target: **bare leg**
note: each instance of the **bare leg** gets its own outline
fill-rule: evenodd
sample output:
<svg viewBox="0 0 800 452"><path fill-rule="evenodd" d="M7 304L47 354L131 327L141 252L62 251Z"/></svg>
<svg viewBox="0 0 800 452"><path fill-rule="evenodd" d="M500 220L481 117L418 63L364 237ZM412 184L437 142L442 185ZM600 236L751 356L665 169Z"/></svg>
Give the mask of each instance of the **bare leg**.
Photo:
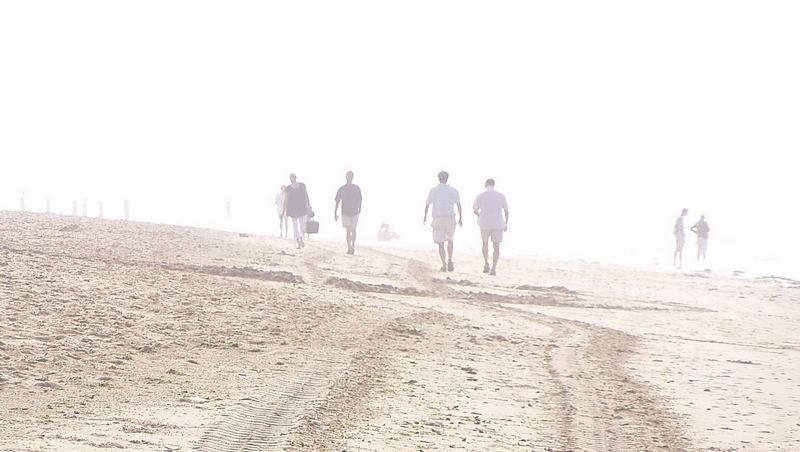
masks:
<svg viewBox="0 0 800 452"><path fill-rule="evenodd" d="M487 267L489 266L488 257L488 242L484 242L482 247L482 251L485 263L486 268Z"/></svg>
<svg viewBox="0 0 800 452"><path fill-rule="evenodd" d="M493 243L493 263L492 267L491 272L494 275L496 272L496 270L500 255L500 243Z"/></svg>
<svg viewBox="0 0 800 452"><path fill-rule="evenodd" d="M438 244L439 248L439 254L442 264L442 271L445 271L447 267L447 263L446 259L447 257L444 244L443 242Z"/></svg>
<svg viewBox="0 0 800 452"><path fill-rule="evenodd" d="M451 239L447 244L448 262L448 269L449 271L453 271L453 259L454 243Z"/></svg>

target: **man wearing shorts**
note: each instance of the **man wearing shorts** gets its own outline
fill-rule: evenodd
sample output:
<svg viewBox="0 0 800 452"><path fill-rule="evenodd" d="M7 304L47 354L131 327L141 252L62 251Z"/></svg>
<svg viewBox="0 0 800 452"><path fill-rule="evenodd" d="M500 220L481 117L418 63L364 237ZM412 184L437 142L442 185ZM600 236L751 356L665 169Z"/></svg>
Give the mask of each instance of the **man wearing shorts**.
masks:
<svg viewBox="0 0 800 452"><path fill-rule="evenodd" d="M428 213L431 206L433 241L439 246L439 254L442 264L441 271L454 271L453 256L454 245L453 241L456 224L454 205L458 210L458 226L462 226L462 208L458 191L447 184L450 175L445 171L438 173L439 184L430 190L426 204L423 224L427 224ZM445 241L447 245L447 251L445 251Z"/></svg>
<svg viewBox="0 0 800 452"><path fill-rule="evenodd" d="M697 234L698 246L697 261L700 262L701 257L705 262L706 257L710 227L706 221L703 214L700 219L690 230L696 234Z"/></svg>
<svg viewBox="0 0 800 452"><path fill-rule="evenodd" d="M485 263L483 271L492 275L496 275L496 269L500 254L500 245L503 239L504 232L507 231L509 212L505 195L495 190L495 181L492 179L488 179L485 184L486 190L477 196L473 205L473 211L477 215L483 243L482 249ZM493 245L493 263L490 269L488 257L488 243L491 238Z"/></svg>
<svg viewBox="0 0 800 452"><path fill-rule="evenodd" d="M685 242L685 231L684 226L683 219L688 213L688 209L684 208L680 216L676 220L674 227L674 233L676 240L676 247L673 258L673 266L677 266L677 268L682 268L682 252ZM680 259L680 265L676 262Z"/></svg>
<svg viewBox="0 0 800 452"><path fill-rule="evenodd" d="M340 187L336 194L334 214L335 222L339 220L338 213L339 205L341 202L342 225L346 230L346 239L348 247L347 254L353 255L354 251L356 236L356 230L361 209L362 203L362 196L361 191L358 185L353 184L354 173L350 171L346 173L346 184Z"/></svg>

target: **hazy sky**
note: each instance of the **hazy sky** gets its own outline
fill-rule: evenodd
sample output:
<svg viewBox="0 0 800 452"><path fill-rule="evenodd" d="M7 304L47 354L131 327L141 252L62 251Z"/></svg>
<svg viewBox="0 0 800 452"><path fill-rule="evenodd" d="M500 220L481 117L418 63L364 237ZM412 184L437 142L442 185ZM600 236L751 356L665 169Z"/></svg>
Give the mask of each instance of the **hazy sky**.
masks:
<svg viewBox="0 0 800 452"><path fill-rule="evenodd" d="M346 170L353 169L365 195L364 235L373 236L380 222L390 222L415 243L427 242L429 230L420 226L425 196L440 169L449 169L467 207L489 176L508 194L512 215L509 245L521 252L557 257L608 258L641 251L670 254L672 223L682 207L707 214L713 230L710 254L760 253L760 257L793 256L800 250L796 153L800 148L800 5L796 1L422 2L205 2L201 1L61 2L4 1L0 7L0 208L17 208L21 191L26 191L31 209L43 210L43 199L104 198L110 216L121 199L129 198L139 219L206 224L223 209L224 199L234 199L235 214L249 218L247 229L273 227L272 199L290 171L299 173L321 217L332 216L332 197ZM472 218L461 236L465 242L477 237ZM324 230L338 235L340 229L331 223Z"/></svg>

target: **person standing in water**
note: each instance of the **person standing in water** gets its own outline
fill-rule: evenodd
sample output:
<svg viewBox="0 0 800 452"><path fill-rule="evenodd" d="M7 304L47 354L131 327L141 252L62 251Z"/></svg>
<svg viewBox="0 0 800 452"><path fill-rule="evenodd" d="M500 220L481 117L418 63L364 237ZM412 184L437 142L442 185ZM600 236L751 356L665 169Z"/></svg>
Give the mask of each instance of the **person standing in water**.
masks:
<svg viewBox="0 0 800 452"><path fill-rule="evenodd" d="M309 214L312 212L306 185L297 181L297 177L293 172L290 176L290 184L286 189L286 193L283 213L288 216L291 220L293 228L293 234L297 244L299 250L305 246L304 239L306 231L306 226Z"/></svg>
<svg viewBox="0 0 800 452"><path fill-rule="evenodd" d="M432 219L433 241L438 245L440 258L442 263L441 271L454 271L453 255L454 247L454 236L456 225L454 206L457 206L459 216L458 221L458 226L462 226L462 208L458 191L446 183L449 179L449 175L446 171L442 171L438 174L439 184L430 190L426 203L423 224L427 224L428 210L433 207L431 213ZM448 245L445 252L445 241Z"/></svg>
<svg viewBox="0 0 800 452"><path fill-rule="evenodd" d="M473 205L473 210L478 219L482 240L482 250L485 264L482 272L491 274L492 276L496 275L496 270L500 254L500 245L503 239L504 232L507 231L509 214L508 205L505 195L495 190L495 180L490 178L485 183L485 191L477 196ZM491 238L493 245L493 262L490 269L488 255L488 243Z"/></svg>
<svg viewBox="0 0 800 452"><path fill-rule="evenodd" d="M710 228L705 220L704 215L701 215L700 220L696 224L692 226L690 230L697 235L697 248L698 246L697 261L699 262L701 258L705 261L707 252L708 240Z"/></svg>
<svg viewBox="0 0 800 452"><path fill-rule="evenodd" d="M340 187L337 192L335 199L334 217L336 222L339 220L338 213L339 206L341 202L342 225L346 232L346 239L348 247L347 254L353 255L355 250L356 231L362 204L362 196L360 186L353 184L354 173L351 171L346 172L346 184Z"/></svg>
<svg viewBox="0 0 800 452"><path fill-rule="evenodd" d="M684 217L688 214L688 209L684 208L680 216L676 220L674 227L674 233L676 241L676 248L673 257L673 266L678 268L682 268L682 253L685 242L685 230L683 221ZM680 265L678 265L678 258L680 261Z"/></svg>
<svg viewBox="0 0 800 452"><path fill-rule="evenodd" d="M280 237L288 237L288 218L284 212L284 207L286 195L286 186L282 184L281 190L276 196L275 203L279 220L280 232Z"/></svg>

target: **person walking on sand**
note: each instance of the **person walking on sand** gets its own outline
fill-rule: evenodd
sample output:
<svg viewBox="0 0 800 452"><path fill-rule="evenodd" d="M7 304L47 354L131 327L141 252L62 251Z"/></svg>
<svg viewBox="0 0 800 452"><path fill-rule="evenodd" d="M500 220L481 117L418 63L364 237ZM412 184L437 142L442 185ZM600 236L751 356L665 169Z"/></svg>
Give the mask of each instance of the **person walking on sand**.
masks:
<svg viewBox="0 0 800 452"><path fill-rule="evenodd" d="M286 196L286 186L282 184L281 190L276 196L275 203L279 220L280 232L280 237L288 237L288 218L284 212L284 207Z"/></svg>
<svg viewBox="0 0 800 452"><path fill-rule="evenodd" d="M299 249L303 248L305 244L304 240L308 218L312 211L306 185L297 181L297 177L293 172L290 176L290 184L286 189L286 193L283 213L288 216L291 220L293 228L293 235Z"/></svg>
<svg viewBox="0 0 800 452"><path fill-rule="evenodd" d="M699 262L701 258L705 261L706 257L708 242L708 235L710 228L705 220L704 215L701 215L700 220L694 225L689 229L697 235L697 245L698 249L697 256L697 261Z"/></svg>
<svg viewBox="0 0 800 452"><path fill-rule="evenodd" d="M450 175L445 171L438 172L439 185L430 190L426 203L423 224L427 224L428 212L432 205L431 215L432 219L433 241L438 245L440 258L442 263L441 271L454 271L453 257L454 243L454 236L456 224L454 205L458 210L458 226L462 226L462 208L458 191L447 183ZM445 241L448 245L445 252Z"/></svg>
<svg viewBox="0 0 800 452"><path fill-rule="evenodd" d="M673 257L673 266L677 268L682 268L682 253L685 242L685 230L683 221L684 217L688 214L688 209L684 208L681 213L681 214L677 219L674 226L674 233L676 240L676 248ZM680 265L678 265L678 258L680 261Z"/></svg>
<svg viewBox="0 0 800 452"><path fill-rule="evenodd" d="M503 239L504 232L507 231L509 214L508 205L505 195L495 190L495 180L490 178L485 182L485 191L477 196L473 205L473 210L478 219L482 240L482 250L485 264L483 272L495 276L500 253L500 245ZM493 262L490 269L488 254L488 243L491 238L493 245Z"/></svg>
<svg viewBox="0 0 800 452"><path fill-rule="evenodd" d="M360 186L353 184L354 173L351 171L346 172L346 184L340 187L337 192L335 199L334 217L336 222L339 220L338 213L339 206L341 202L342 225L346 232L346 239L348 247L347 254L353 255L355 251L356 230L362 205L362 196Z"/></svg>

